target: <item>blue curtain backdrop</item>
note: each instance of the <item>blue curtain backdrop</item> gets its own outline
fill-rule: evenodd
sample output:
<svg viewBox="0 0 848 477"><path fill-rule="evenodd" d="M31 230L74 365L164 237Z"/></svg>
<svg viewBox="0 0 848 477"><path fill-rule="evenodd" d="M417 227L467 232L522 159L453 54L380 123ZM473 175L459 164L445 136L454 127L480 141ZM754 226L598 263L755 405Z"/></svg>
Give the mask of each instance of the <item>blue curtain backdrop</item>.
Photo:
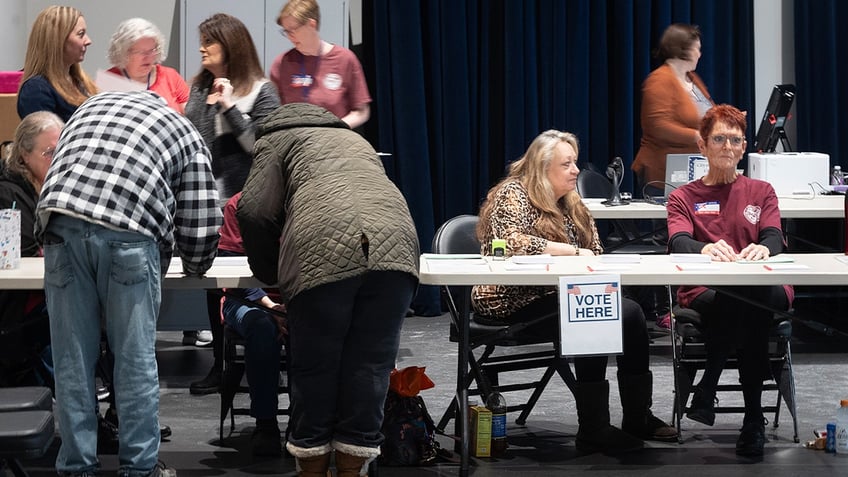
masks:
<svg viewBox="0 0 848 477"><path fill-rule="evenodd" d="M749 110L753 109L753 0L364 0L363 5L364 29L363 58L374 99L372 118L367 134L379 150L393 154L386 161L387 171L407 197L424 251L428 249L435 229L445 220L458 214L475 213L489 188L503 175L506 166L520 156L534 137L549 128L575 132L580 140L580 163L602 170L613 156L622 156L627 167L622 190L633 190L633 179L630 169L641 135L639 120L642 81L656 65L650 55L664 29L672 22L694 23L702 29L702 56L697 71L705 81L714 99ZM416 301L415 310L421 314L438 313L436 292L424 287Z"/></svg>
<svg viewBox="0 0 848 477"><path fill-rule="evenodd" d="M848 145L842 145L841 139L848 138L848 122L839 119L841 114L848 113L848 91L840 80L848 77L848 44L839 32L848 23L848 3L841 0L796 1L794 2L796 75L795 124L797 131L797 144L792 144L793 150L822 152L830 154L831 164L840 164L845 171L848 160L844 157L848 151Z"/></svg>

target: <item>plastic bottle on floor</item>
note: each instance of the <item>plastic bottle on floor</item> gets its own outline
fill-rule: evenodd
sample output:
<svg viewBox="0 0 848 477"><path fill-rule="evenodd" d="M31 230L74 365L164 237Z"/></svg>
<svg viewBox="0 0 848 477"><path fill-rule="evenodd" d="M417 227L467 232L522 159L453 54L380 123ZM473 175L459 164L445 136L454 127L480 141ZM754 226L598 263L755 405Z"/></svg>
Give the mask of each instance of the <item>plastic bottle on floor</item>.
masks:
<svg viewBox="0 0 848 477"><path fill-rule="evenodd" d="M848 399L843 399L840 403L840 407L837 411L836 418L836 433L835 442L836 454L841 456L848 457Z"/></svg>
<svg viewBox="0 0 848 477"><path fill-rule="evenodd" d="M492 457L501 457L506 453L507 447L506 417L507 409L506 402L503 396L495 390L489 396L486 402L486 406L492 413L491 448L491 453Z"/></svg>

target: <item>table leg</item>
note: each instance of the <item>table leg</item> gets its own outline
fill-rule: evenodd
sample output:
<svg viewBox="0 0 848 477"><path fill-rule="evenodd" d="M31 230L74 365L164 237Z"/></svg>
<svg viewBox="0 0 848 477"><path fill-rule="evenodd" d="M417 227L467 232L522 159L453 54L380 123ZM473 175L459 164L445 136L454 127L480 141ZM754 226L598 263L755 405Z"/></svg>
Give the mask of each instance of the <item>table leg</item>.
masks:
<svg viewBox="0 0 848 477"><path fill-rule="evenodd" d="M468 421L469 417L468 400L468 390L466 385L468 381L468 354L470 350L469 338L470 302L470 287L463 287L464 289L459 293L460 299L458 314L460 323L458 323L459 339L459 344L457 364L457 381L456 398L458 406L458 416L456 420L456 430L460 437L460 476L467 476L469 469L469 443L470 439Z"/></svg>

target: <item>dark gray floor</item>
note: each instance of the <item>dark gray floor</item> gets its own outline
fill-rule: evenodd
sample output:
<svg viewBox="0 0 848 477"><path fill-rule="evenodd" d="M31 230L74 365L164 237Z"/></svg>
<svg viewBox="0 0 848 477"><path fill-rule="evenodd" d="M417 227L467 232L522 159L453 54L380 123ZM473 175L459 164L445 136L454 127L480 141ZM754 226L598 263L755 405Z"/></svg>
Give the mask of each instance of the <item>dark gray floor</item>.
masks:
<svg viewBox="0 0 848 477"><path fill-rule="evenodd" d="M833 419L840 398L848 398L848 346L798 330L793 345L801 444L793 443L792 420L784 406L778 428L767 427L766 455L759 460L735 456L734 446L742 416L734 414L719 415L714 428L684 420L683 444L648 443L646 450L619 457L598 454L578 455L574 446L576 415L573 398L561 382L551 382L525 426L509 425L509 456L501 459L473 459L472 476L539 475L614 475L665 476L676 475L723 476L744 474L770 476L848 475L848 459L803 448L803 442L813 438L813 431ZM182 476L251 475L261 474L294 475L294 461L290 458L256 460L246 451L253 426L251 418L237 417L235 432L221 444L218 439L219 399L217 395L191 396L188 391L188 383L205 375L211 362L211 350L182 346L180 332L160 332L157 346L162 387L161 421L173 428L173 437L161 446L160 457ZM424 366L437 387L421 393L433 417L438 420L453 395L456 364L456 345L447 341L448 319L444 316L432 318L413 317L406 320L397 367ZM656 340L652 350L652 368L654 375L654 413L664 419L671 420L672 382L670 351L665 337ZM405 476L459 475L456 464L444 463L428 468L379 468L381 477ZM33 476L54 475L52 464L56 445L46 459L25 463ZM102 456L103 473L113 473L117 467L116 456ZM616 391L610 399L613 422L620 421L620 407ZM725 396L721 403L741 401L741 396ZM612 389L616 390L615 371L608 371ZM730 382L736 378L735 370L724 374ZM451 447L446 438L439 438L445 447Z"/></svg>

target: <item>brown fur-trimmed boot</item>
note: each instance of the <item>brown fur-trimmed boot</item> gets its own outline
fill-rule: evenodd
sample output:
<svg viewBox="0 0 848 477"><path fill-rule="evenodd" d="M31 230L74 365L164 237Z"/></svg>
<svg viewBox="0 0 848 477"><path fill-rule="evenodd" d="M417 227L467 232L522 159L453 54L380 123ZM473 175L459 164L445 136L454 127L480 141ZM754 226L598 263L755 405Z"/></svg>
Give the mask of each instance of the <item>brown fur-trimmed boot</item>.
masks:
<svg viewBox="0 0 848 477"><path fill-rule="evenodd" d="M297 457L296 459L298 472L298 477L327 477L331 475L329 471L330 459L331 454L329 453L320 455L307 457Z"/></svg>

